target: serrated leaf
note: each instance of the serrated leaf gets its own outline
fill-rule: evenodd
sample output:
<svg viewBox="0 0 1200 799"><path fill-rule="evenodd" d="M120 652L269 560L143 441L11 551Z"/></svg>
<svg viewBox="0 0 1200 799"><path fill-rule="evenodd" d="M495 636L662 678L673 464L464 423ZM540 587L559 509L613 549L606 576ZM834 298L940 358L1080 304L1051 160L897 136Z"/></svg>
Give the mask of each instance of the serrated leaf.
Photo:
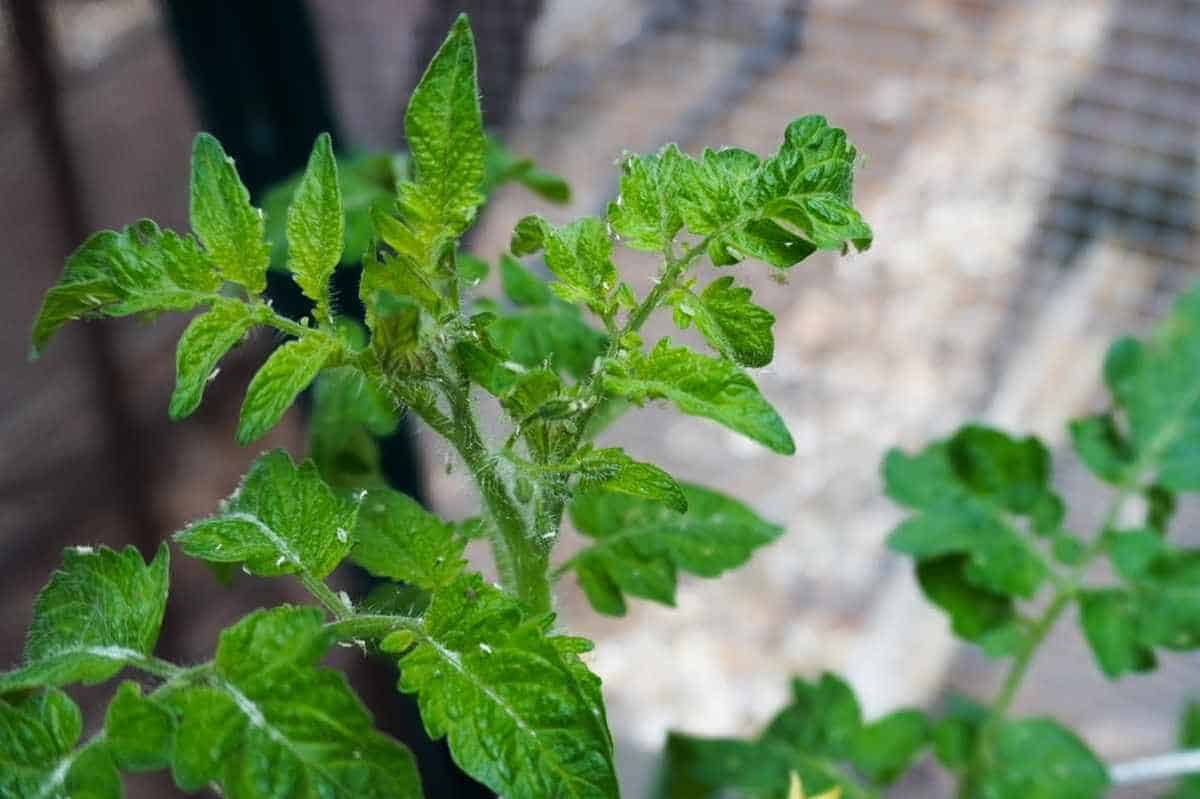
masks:
<svg viewBox="0 0 1200 799"><path fill-rule="evenodd" d="M249 386L241 409L236 436L238 443L244 446L262 437L276 425L301 392L308 386L341 349L338 340L328 335L310 334L286 343L275 350L255 375Z"/></svg>
<svg viewBox="0 0 1200 799"><path fill-rule="evenodd" d="M886 785L892 783L911 768L914 761L930 740L930 724L924 713L916 710L899 710L861 727L852 747L852 758L856 767L872 781Z"/></svg>
<svg viewBox="0 0 1200 799"><path fill-rule="evenodd" d="M1086 638L1101 669L1108 678L1115 678L1127 672L1145 672L1153 669L1157 663L1153 651L1139 642L1138 627L1138 611L1135 598L1127 592L1118 589L1082 590L1078 597L1080 608L1080 623Z"/></svg>
<svg viewBox="0 0 1200 799"><path fill-rule="evenodd" d="M463 554L467 541L456 534L454 527L426 511L411 497L390 489L379 488L370 490L362 503L354 532L355 545L351 555L353 560L375 576L408 583L430 591L445 587L461 573L466 563Z"/></svg>
<svg viewBox="0 0 1200 799"><path fill-rule="evenodd" d="M622 616L626 607L620 592L673 605L677 568L702 577L715 577L746 562L756 549L775 540L784 532L781 527L765 522L744 505L720 493L684 482L680 487L688 505L683 515L659 502L603 491L584 493L575 497L570 507L570 517L577 530L595 541L575 556L571 563L587 596L598 612Z"/></svg>
<svg viewBox="0 0 1200 799"><path fill-rule="evenodd" d="M770 363L774 352L773 325L776 319L771 312L751 302L752 291L747 288L735 286L732 277L725 276L709 284L699 296L687 291L681 291L672 297L672 302L685 324L693 322L711 346L728 359L747 367L762 367Z"/></svg>
<svg viewBox="0 0 1200 799"><path fill-rule="evenodd" d="M919 512L892 531L888 545L919 560L959 553L970 559L964 574L972 585L995 593L1031 598L1049 571L1047 566L1016 521L1025 516L1033 529L1055 530L1062 514L1062 505L1049 486L1049 454L1036 438L1015 439L993 429L969 425L947 440L933 443L913 457L893 449L884 460L884 476L889 497Z"/></svg>
<svg viewBox="0 0 1200 799"><path fill-rule="evenodd" d="M300 795L335 799L408 799L422 796L414 759L406 747L373 729L371 716L338 672L315 666L333 641L318 609L285 606L254 613L220 635L212 686L193 686L174 691L165 700L180 719L172 768L176 783L185 791L195 791L216 780L229 799L289 799Z"/></svg>
<svg viewBox="0 0 1200 799"><path fill-rule="evenodd" d="M560 281L550 285L550 289L567 302L586 305L599 315L611 315L614 311L613 295L619 284L616 268L612 261L613 245L603 221L594 217L584 217L562 227L553 227L539 217L531 216L519 221L512 245L513 254L522 255L544 249L546 265Z"/></svg>
<svg viewBox="0 0 1200 799"><path fill-rule="evenodd" d="M670 399L683 413L709 418L782 454L793 454L795 445L783 421L747 375L727 360L702 356L683 347L673 347L668 337L662 340L649 354L636 353L626 362L612 362L602 379L606 392L637 403L662 398Z"/></svg>
<svg viewBox="0 0 1200 799"><path fill-rule="evenodd" d="M648 500L660 502L679 513L687 512L688 503L682 488L672 476L657 466L636 461L619 448L608 448L589 452L578 460L575 465L580 475L578 489L584 491L591 489L601 489Z"/></svg>
<svg viewBox="0 0 1200 799"><path fill-rule="evenodd" d="M1110 783L1106 768L1076 735L1049 719L1028 719L1017 721L1005 721L1000 725L988 760L990 767L984 770L980 780L979 793L991 799L1098 799L1105 795Z"/></svg>
<svg viewBox="0 0 1200 799"><path fill-rule="evenodd" d="M216 301L209 311L193 319L179 340L176 356L176 384L170 401L169 416L175 420L186 418L199 406L206 386L215 376L220 359L231 349L241 342L256 321L247 304L222 298Z"/></svg>
<svg viewBox="0 0 1200 799"><path fill-rule="evenodd" d="M274 450L257 459L232 496L224 504L221 513L192 524L174 536L186 554L213 563L244 563L248 572L262 576L303 573L322 580L346 557L352 546L351 532L355 526L359 503L354 499L336 494L322 481L314 462L306 461L297 468L286 451Z"/></svg>
<svg viewBox="0 0 1200 799"><path fill-rule="evenodd" d="M123 682L109 706L105 716L104 739L106 748L119 768L126 771L149 771L169 767L172 758L175 732L175 719L165 707L143 694L139 685L133 682Z"/></svg>
<svg viewBox="0 0 1200 799"><path fill-rule="evenodd" d="M216 138L206 133L199 133L193 142L191 172L190 209L191 226L222 275L227 279L243 286L253 295L262 292L266 285L266 272L270 258L270 247L264 240L264 222L262 213L251 205L248 191L239 177L232 158L227 155Z"/></svg>
<svg viewBox="0 0 1200 799"><path fill-rule="evenodd" d="M411 97L405 118L405 128L415 180L401 184L399 206L403 223L408 228L415 246L398 248L398 252L413 256L421 266L431 264L448 242L466 230L483 198L480 189L484 176L485 147L477 81L474 39L465 15L460 15L446 39L432 59Z"/></svg>
<svg viewBox="0 0 1200 799"><path fill-rule="evenodd" d="M305 295L316 303L318 316L328 319L330 314L329 280L341 260L345 229L345 221L337 166L329 134L323 132L315 141L306 170L299 184L287 214L288 259L295 280Z"/></svg>
<svg viewBox="0 0 1200 799"><path fill-rule="evenodd" d="M624 245L636 249L662 253L675 238L683 224L676 200L678 173L681 164L686 158L674 144L665 146L657 155L642 155L626 154L622 161L622 170L619 199L608 206L608 221Z"/></svg>
<svg viewBox="0 0 1200 799"><path fill-rule="evenodd" d="M545 796L613 799L618 796L612 751L598 680L577 657L591 645L582 639L548 635L551 616L527 617L514 599L485 583L479 575L463 575L435 594L417 634L417 645L400 660L400 691L417 694L422 720L431 738L447 736L453 759L466 773L504 796Z"/></svg>
<svg viewBox="0 0 1200 799"><path fill-rule="evenodd" d="M32 336L32 356L38 356L52 335L68 321L101 317L120 317L134 314L189 310L199 305L213 302L223 281L194 239L160 228L151 220L142 220L119 231L102 231L93 235L70 256L58 284L48 291L35 321Z"/></svg>
<svg viewBox="0 0 1200 799"><path fill-rule="evenodd" d="M8 702L0 699L0 796L24 799L58 799L62 797L85 799L120 799L122 792L119 775L104 746L92 743L76 751L82 728L82 719L78 706L65 694L55 688Z"/></svg>
<svg viewBox="0 0 1200 799"><path fill-rule="evenodd" d="M1200 394L1200 285L1178 297L1172 312L1143 343L1130 338L1119 340L1111 348L1105 363L1105 378L1115 399L1127 432L1128 461L1134 477L1143 478L1153 473L1161 487L1170 491L1200 490ZM1096 473L1104 479L1111 470L1102 469ZM1088 461L1093 470L1097 465Z"/></svg>
<svg viewBox="0 0 1200 799"><path fill-rule="evenodd" d="M156 643L165 607L168 588L169 551L164 544L148 566L133 546L119 552L108 548L77 547L64 551L64 563L37 598L25 648L24 666L0 677L0 694L42 685L59 686L79 682L95 684L115 676L128 662L150 654Z"/></svg>

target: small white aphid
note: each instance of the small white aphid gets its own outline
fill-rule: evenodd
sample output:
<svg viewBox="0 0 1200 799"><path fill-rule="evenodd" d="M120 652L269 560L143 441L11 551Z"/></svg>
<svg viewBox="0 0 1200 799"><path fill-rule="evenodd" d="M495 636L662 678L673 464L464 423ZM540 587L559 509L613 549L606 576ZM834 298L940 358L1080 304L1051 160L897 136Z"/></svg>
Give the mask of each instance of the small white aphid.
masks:
<svg viewBox="0 0 1200 799"><path fill-rule="evenodd" d="M479 646L480 651L486 654L491 654L493 651L491 647L486 643L480 641Z"/></svg>
<svg viewBox="0 0 1200 799"><path fill-rule="evenodd" d="M94 553L93 547L89 546L75 546L74 549L75 552L80 555L90 555Z"/></svg>
<svg viewBox="0 0 1200 799"><path fill-rule="evenodd" d="M344 528L338 528L336 532L337 540L341 543L347 543L349 536L347 530Z"/></svg>

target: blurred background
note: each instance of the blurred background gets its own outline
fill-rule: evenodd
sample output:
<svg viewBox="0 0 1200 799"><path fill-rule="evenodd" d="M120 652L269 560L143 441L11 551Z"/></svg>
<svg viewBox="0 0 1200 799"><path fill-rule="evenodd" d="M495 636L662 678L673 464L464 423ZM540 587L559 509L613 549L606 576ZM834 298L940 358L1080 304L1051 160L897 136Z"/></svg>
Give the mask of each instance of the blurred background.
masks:
<svg viewBox="0 0 1200 799"><path fill-rule="evenodd" d="M598 641L590 663L603 678L627 796L646 797L667 728L712 735L754 732L784 701L790 674L846 673L873 717L905 702L934 707L952 691L988 696L1000 678L995 666L951 640L944 617L921 600L908 568L882 544L899 513L882 498L877 465L889 445L915 447L973 417L1040 434L1059 452L1057 479L1081 528L1096 521L1106 498L1064 447L1063 420L1100 407L1099 360L1114 335L1144 329L1197 274L1197 150L1200 145L1200 2L1192 0L473 0L287 1L5 0L0 7L0 516L0 665L18 661L33 601L67 544L134 544L147 553L188 520L211 512L262 448L276 445L303 454L303 413L294 410L268 440L244 451L232 439L244 384L275 340L263 335L228 358L196 417L175 426L165 416L182 318L69 326L36 365L26 361L31 320L65 257L89 232L146 217L186 230L188 150L196 129L217 133L255 193L302 166L315 133L332 129L339 148L401 148L405 98L457 11L469 11L479 40L485 118L513 150L568 178L575 192L569 208L549 206L519 188L500 190L472 236L473 252L494 261L519 216L537 210L557 221L600 210L615 192L620 151L729 144L769 153L792 117L818 111L848 131L867 159L858 177L858 204L877 231L874 249L860 256L806 260L781 288L752 263L740 272L777 316L777 360L759 379L796 436L797 456L783 460L707 423L651 408L628 416L609 434L637 457L743 498L790 534L742 570L717 581L682 580L677 610L634 602L626 619L598 618L568 580L559 599L563 624ZM1079 728L1100 755L1113 760L1168 750L1181 698L1200 692L1200 658L1168 655L1156 675L1105 682L1073 624L1062 624L1035 664L1016 711L1050 713ZM208 657L218 630L252 608L300 596L288 582L243 580L221 589L204 568L178 558L160 654L186 661ZM470 513L476 499L436 439L414 428L391 451L406 485L447 517ZM389 704L391 675L358 662L354 679L387 726L412 741L420 734L406 706ZM483 796L455 777L441 748L421 749L432 796ZM945 781L928 763L900 787L899 796L943 796ZM1200 544L1197 508L1185 506L1173 529ZM645 285L655 265L634 255L621 266ZM147 777L143 796L169 796L172 789Z"/></svg>

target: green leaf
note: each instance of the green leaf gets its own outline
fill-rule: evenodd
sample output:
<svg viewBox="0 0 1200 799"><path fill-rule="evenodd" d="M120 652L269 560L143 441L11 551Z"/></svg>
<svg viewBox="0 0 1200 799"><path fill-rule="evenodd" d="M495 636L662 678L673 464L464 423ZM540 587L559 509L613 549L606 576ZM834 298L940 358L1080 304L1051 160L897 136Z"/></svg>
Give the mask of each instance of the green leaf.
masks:
<svg viewBox="0 0 1200 799"><path fill-rule="evenodd" d="M782 454L793 454L795 447L783 421L747 375L727 360L702 356L683 347L672 347L669 338L663 340L648 354L635 353L627 362L610 362L602 382L607 392L640 404L644 401L663 398L669 399L684 413L709 418Z"/></svg>
<svg viewBox="0 0 1200 799"><path fill-rule="evenodd" d="M1144 646L1138 639L1138 611L1135 598L1127 592L1117 589L1083 590L1078 597L1080 605L1080 624L1094 655L1104 674L1110 678L1115 678L1125 673L1151 671L1156 665L1156 660L1152 650Z"/></svg>
<svg viewBox="0 0 1200 799"><path fill-rule="evenodd" d="M466 541L457 535L453 526L428 513L412 498L394 490L380 488L369 491L362 504L354 531L355 546L351 555L353 560L375 576L410 583L430 591L445 587L461 573L466 563L463 555Z"/></svg>
<svg viewBox="0 0 1200 799"><path fill-rule="evenodd" d="M310 334L286 343L275 350L255 375L249 386L241 409L236 438L239 444L244 446L260 438L273 428L303 389L307 387L322 369L339 354L341 347L337 339L327 335Z"/></svg>
<svg viewBox="0 0 1200 799"><path fill-rule="evenodd" d="M502 184L508 182L516 182L545 199L555 203L564 204L570 202L570 189L564 178L541 169L531 159L517 158L496 138L489 135L486 142L483 185L482 190L485 195L489 195Z"/></svg>
<svg viewBox="0 0 1200 799"><path fill-rule="evenodd" d="M373 729L371 716L338 672L315 666L333 642L319 609L283 607L255 612L221 634L215 662L215 676L210 686L193 686L173 691L165 700L179 719L172 770L176 782L184 791L195 791L216 780L229 799L288 799L299 796L318 796L333 799L414 799L422 795L414 759L406 747Z"/></svg>
<svg viewBox="0 0 1200 799"><path fill-rule="evenodd" d="M316 302L318 317L330 319L329 280L342 258L345 221L337 167L329 134L323 132L315 141L306 170L297 189L287 216L288 258L295 280L305 295Z"/></svg>
<svg viewBox="0 0 1200 799"><path fill-rule="evenodd" d="M1012 598L974 585L967 577L969 559L962 555L946 555L922 560L917 565L917 576L921 589L929 600L941 608L950 616L953 632L961 638L980 644L989 654L998 655L1013 654L1005 644L1020 643L1020 629Z"/></svg>
<svg viewBox="0 0 1200 799"><path fill-rule="evenodd" d="M687 291L679 291L671 298L676 310L676 321L685 329L692 322L713 348L730 360L747 367L761 367L771 363L775 346L771 329L776 319L772 313L750 301L751 289L734 286L733 277L725 276L709 284L699 296Z"/></svg>
<svg viewBox="0 0 1200 799"><path fill-rule="evenodd" d="M1200 285L1179 297L1170 316L1158 325L1146 342L1124 339L1113 344L1105 363L1105 378L1114 396L1127 432L1128 461L1134 477L1142 478L1153 472L1162 488L1172 491L1200 490L1200 405Z"/></svg>
<svg viewBox="0 0 1200 799"><path fill-rule="evenodd" d="M1076 452L1080 458L1095 475L1111 483L1118 484L1125 480L1131 463L1130 447L1118 428L1114 417L1110 414L1100 414L1075 420L1070 423L1069 429Z"/></svg>
<svg viewBox="0 0 1200 799"><path fill-rule="evenodd" d="M23 667L0 677L0 694L42 685L59 686L79 682L93 684L105 681L117 674L128 662L148 655L153 651L162 621L168 589L169 551L164 544L149 566L132 546L119 552L106 548L77 547L65 550L63 568L56 572L36 600L33 620L28 634Z"/></svg>
<svg viewBox="0 0 1200 799"><path fill-rule="evenodd" d="M346 556L352 547L351 532L355 526L360 503L355 499L338 495L324 483L312 461L306 461L298 468L284 450L274 450L260 457L245 476L238 488L224 503L221 513L192 524L174 536L186 554L213 563L243 563L250 573L263 576L301 573L323 580Z"/></svg>
<svg viewBox="0 0 1200 799"><path fill-rule="evenodd" d="M626 494L638 498L661 502L669 508L680 513L685 513L689 505L682 489L672 476L657 466L636 461L618 447L591 451L579 458L575 465L580 475L578 490L585 491L595 488Z"/></svg>
<svg viewBox="0 0 1200 799"><path fill-rule="evenodd" d="M422 720L431 738L448 737L453 759L466 773L504 796L615 798L618 791L599 681L577 657L591 646L581 639L549 635L552 616L527 617L514 599L485 583L479 575L465 575L436 593L421 626L415 629L417 645L400 660L400 691L417 694Z"/></svg>
<svg viewBox="0 0 1200 799"><path fill-rule="evenodd" d="M500 261L502 287L506 296L517 306L543 306L551 304L555 298L546 284L527 270L514 258L506 254L501 256Z"/></svg>
<svg viewBox="0 0 1200 799"><path fill-rule="evenodd" d="M682 514L660 502L604 491L597 491L576 495L569 510L575 528L595 541L570 561L588 598L598 612L621 616L626 608L621 592L671 605L674 601L677 568L702 577L715 577L746 562L756 548L772 542L784 532L781 527L765 522L743 504L714 491L686 483L680 485L688 510Z"/></svg>
<svg viewBox="0 0 1200 799"><path fill-rule="evenodd" d="M884 784L890 784L908 771L919 754L930 741L930 724L924 713L916 710L901 710L892 713L861 728L853 744L853 760L856 767L873 781Z"/></svg>
<svg viewBox="0 0 1200 799"><path fill-rule="evenodd" d="M948 697L945 715L932 727L931 734L935 754L940 762L948 769L954 772L962 772L969 766L979 729L988 717L988 708L963 695L952 694Z"/></svg>
<svg viewBox="0 0 1200 799"><path fill-rule="evenodd" d="M663 779L657 795L658 799L725 799L733 789L740 796L767 799L783 799L790 775L796 768L786 753L758 742L733 739L705 739L672 732L667 738ZM818 784L806 781L806 787Z"/></svg>
<svg viewBox="0 0 1200 799"><path fill-rule="evenodd" d="M1193 701L1186 706L1179 720L1178 741L1181 750L1192 750L1200 748L1200 703ZM1197 799L1200 795L1200 774L1195 774L1182 778L1175 787L1164 799Z"/></svg>
<svg viewBox="0 0 1200 799"><path fill-rule="evenodd" d="M103 745L89 744L75 751L82 729L82 718L78 706L64 693L54 688L9 702L0 700L0 796L22 799L57 799L64 796L73 799L120 799L122 792L119 776L111 758Z"/></svg>
<svg viewBox="0 0 1200 799"><path fill-rule="evenodd" d="M1049 453L1036 438L1014 439L998 431L978 426L966 426L948 440L933 443L913 457L893 449L884 460L884 476L889 497L919 512L892 531L888 545L919 560L961 553L970 559L964 574L970 584L997 594L1033 597L1049 569L1017 521L1024 515L1035 529L1051 530L1057 528L1063 505L1049 486Z"/></svg>
<svg viewBox="0 0 1200 799"><path fill-rule="evenodd" d="M225 278L241 285L252 295L262 292L266 285L265 275L270 259L270 247L264 240L264 222L262 213L251 205L248 191L239 178L232 158L227 155L215 137L201 132L195 138L192 151L190 216L192 229L200 239L212 260Z"/></svg>
<svg viewBox="0 0 1200 799"><path fill-rule="evenodd" d="M507 355L507 359L530 369L539 367L548 361L557 372L566 374L578 380L590 374L597 358L607 350L608 340L604 335L584 322L577 308L551 296L551 301L543 305L532 305L514 312L500 315L487 326L487 333L492 343Z"/></svg>
<svg viewBox="0 0 1200 799"><path fill-rule="evenodd" d="M484 176L485 147L477 81L474 39L465 15L460 15L447 38L433 58L411 97L405 119L405 129L415 176L414 182L401 184L399 204L404 225L408 227L418 245L417 250L407 252L423 265L428 264L445 245L467 228L483 198L480 189Z"/></svg>
<svg viewBox="0 0 1200 799"><path fill-rule="evenodd" d="M1173 549L1166 551L1146 564L1141 572L1129 580L1136 605L1138 639L1144 646L1159 646L1178 651L1188 651L1200 647L1200 549Z"/></svg>
<svg viewBox="0 0 1200 799"><path fill-rule="evenodd" d="M626 154L622 162L622 173L618 200L608 206L608 221L625 246L635 249L662 253L674 240L683 225L675 194L682 162L688 158L675 145L669 144L656 155L642 155Z"/></svg>
<svg viewBox="0 0 1200 799"><path fill-rule="evenodd" d="M485 281L490 272L490 268L486 261L466 253L459 252L456 256L456 265L460 282L465 287L474 287Z"/></svg>
<svg viewBox="0 0 1200 799"><path fill-rule="evenodd" d="M988 761L991 765L981 776L979 794L990 799L1097 799L1104 796L1110 784L1106 768L1077 736L1049 719L1029 719L1018 721L1006 721L1000 726Z"/></svg>
<svg viewBox="0 0 1200 799"><path fill-rule="evenodd" d="M394 432L399 422L398 414L391 399L361 372L349 366L324 370L314 383L312 414L309 421L309 450L323 480L333 486L345 489L362 489L383 482L378 444L372 436L385 436Z"/></svg>
<svg viewBox="0 0 1200 799"><path fill-rule="evenodd" d="M212 309L192 320L179 340L176 356L176 385L170 401L169 414L174 421L190 416L200 404L205 387L216 375L218 362L228 351L241 342L256 321L249 307L243 303L222 298L214 302Z"/></svg>
<svg viewBox="0 0 1200 799"><path fill-rule="evenodd" d="M601 316L608 316L615 312L613 295L618 287L618 274L612 261L613 245L603 221L594 217L585 217L562 227L554 228L538 216L530 216L519 221L511 246L514 254L523 255L543 249L546 265L560 281L550 285L550 289L567 302L584 304Z"/></svg>
<svg viewBox="0 0 1200 799"><path fill-rule="evenodd" d="M770 723L762 736L763 741L771 741L800 754L822 755L840 759L851 758L862 729L861 709L851 688L837 676L825 672L815 683L796 678L792 683L792 701Z"/></svg>
<svg viewBox="0 0 1200 799"><path fill-rule="evenodd" d="M32 356L37 357L53 334L69 321L86 318L113 317L169 311L187 311L199 305L213 302L223 281L194 240L159 228L153 221L143 220L120 231L104 231L94 234L69 257L59 283L48 291L34 324L32 336Z"/></svg>
<svg viewBox="0 0 1200 799"><path fill-rule="evenodd" d="M125 771L150 771L167 768L170 764L174 747L175 719L167 709L149 697L143 696L140 686L133 682L122 682L106 713L104 733L105 746L119 768Z"/></svg>

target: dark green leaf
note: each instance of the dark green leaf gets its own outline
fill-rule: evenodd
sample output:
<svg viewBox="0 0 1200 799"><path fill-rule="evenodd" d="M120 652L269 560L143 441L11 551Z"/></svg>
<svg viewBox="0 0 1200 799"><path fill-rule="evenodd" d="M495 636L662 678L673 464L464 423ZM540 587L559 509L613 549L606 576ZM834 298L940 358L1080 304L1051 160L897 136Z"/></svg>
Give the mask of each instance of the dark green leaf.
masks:
<svg viewBox="0 0 1200 799"><path fill-rule="evenodd" d="M737 796L755 799L781 799L785 796L790 773L797 769L786 753L757 742L732 739L704 739L672 732L667 738L664 768L657 799L723 799L736 790ZM816 788L820 783L806 781L806 787Z"/></svg>
<svg viewBox="0 0 1200 799"><path fill-rule="evenodd" d="M489 195L502 184L508 182L517 182L547 200L557 203L566 203L570 201L570 189L564 179L557 175L542 170L531 160L523 158L517 159L496 137L487 136L482 193Z"/></svg>
<svg viewBox="0 0 1200 799"><path fill-rule="evenodd" d="M931 734L935 753L938 759L947 769L957 772L965 770L969 764L979 729L988 716L988 709L968 698L960 695L951 695L948 700L946 714L932 727Z"/></svg>
<svg viewBox="0 0 1200 799"><path fill-rule="evenodd" d="M1138 614L1135 597L1126 591L1115 589L1082 591L1078 597L1080 608L1080 624L1095 657L1105 675L1112 679L1128 672L1145 672L1153 669L1157 663L1153 651L1139 643Z"/></svg>
<svg viewBox="0 0 1200 799"><path fill-rule="evenodd" d="M543 306L551 304L554 298L547 285L527 270L514 258L505 253L500 260L502 287L507 297L517 306Z"/></svg>
<svg viewBox="0 0 1200 799"><path fill-rule="evenodd" d="M256 321L248 306L243 303L222 298L216 301L211 310L193 319L179 340L176 356L176 385L170 401L169 416L175 420L186 418L199 406L205 387L216 375L218 362L232 348L240 343Z"/></svg>
<svg viewBox="0 0 1200 799"><path fill-rule="evenodd" d="M1130 446L1117 427L1116 422L1111 414L1101 414L1072 421L1069 428L1075 449L1080 458L1094 474L1111 483L1122 483L1131 464Z"/></svg>
<svg viewBox="0 0 1200 799"><path fill-rule="evenodd" d="M191 194L191 226L224 277L243 286L252 294L259 294L267 286L265 277L270 257L270 247L264 240L264 223L262 213L250 204L249 194L239 177L233 162L214 137L206 133L200 133L195 138L192 151Z"/></svg>
<svg viewBox="0 0 1200 799"><path fill-rule="evenodd" d="M600 612L619 616L626 610L620 591L669 605L673 604L677 568L702 577L715 577L746 562L755 550L781 536L783 528L763 521L744 505L717 492L686 483L681 485L688 511L682 514L659 502L599 490L577 496L569 507L572 521L580 532L596 541L573 558L571 562L592 605Z"/></svg>
<svg viewBox="0 0 1200 799"><path fill-rule="evenodd" d="M672 347L669 339L664 339L648 354L635 354L626 362L612 362L603 378L604 386L609 393L637 403L660 398L670 399L682 412L712 419L782 454L793 454L795 447L783 421L747 375L727 360L702 356L683 347Z"/></svg>
<svg viewBox="0 0 1200 799"><path fill-rule="evenodd" d="M32 356L37 357L53 334L68 321L87 318L116 317L165 311L187 311L199 305L213 302L223 281L194 240L159 228L150 220L143 220L118 232L104 231L94 234L68 258L64 272L57 285L49 290L35 321L32 336Z"/></svg>
<svg viewBox="0 0 1200 799"><path fill-rule="evenodd" d="M963 555L946 555L922 560L917 565L917 577L922 590L930 601L939 606L950 616L953 632L960 637L981 644L990 654L999 655L1011 654L1003 645L1018 642L1020 631L1012 597L978 587L966 578L969 560Z"/></svg>
<svg viewBox="0 0 1200 799"><path fill-rule="evenodd" d="M855 743L861 733L862 723L861 711L857 699L849 686L835 675L824 673L816 683L795 678L792 683L792 701L770 723L762 736L762 740L776 743L800 754L821 755L839 759L847 759L853 756Z"/></svg>
<svg viewBox="0 0 1200 799"><path fill-rule="evenodd" d="M590 374L596 360L607 348L607 338L584 322L577 308L555 298L549 304L528 307L513 313L500 316L488 325L487 332L492 342L512 361L530 369L540 367L548 361L557 372L564 373L578 380Z"/></svg>
<svg viewBox="0 0 1200 799"><path fill-rule="evenodd" d="M179 719L172 770L177 784L186 791L195 791L216 780L229 799L290 799L301 795L336 799L416 799L422 795L414 759L406 747L374 730L371 717L339 673L315 666L333 641L318 609L285 607L256 612L222 633L217 651L215 677L211 686L191 686L171 692L165 700Z"/></svg>
<svg viewBox="0 0 1200 799"><path fill-rule="evenodd" d="M303 389L309 385L325 365L331 361L341 348L338 340L327 335L310 334L288 342L275 350L255 375L249 386L241 409L236 439L244 446L260 438L273 428Z"/></svg>
<svg viewBox="0 0 1200 799"><path fill-rule="evenodd" d="M0 699L0 796L16 799L56 799L63 796L72 799L120 799L122 793L119 774L103 745L91 744L75 751L82 729L82 719L79 709L67 695L54 688L9 702Z"/></svg>
<svg viewBox="0 0 1200 799"><path fill-rule="evenodd" d="M671 299L677 311L676 321L684 322L683 327L694 321L697 328L713 348L732 361L747 367L760 367L768 365L773 358L774 346L772 328L775 318L772 312L751 303L751 289L734 286L733 277L727 276L710 283L699 297L689 291L680 291Z"/></svg>
<svg viewBox="0 0 1200 799"><path fill-rule="evenodd" d="M422 720L430 737L448 736L452 757L465 772L503 796L616 798L618 791L612 760L612 747L597 679L577 657L591 646L586 640L548 635L552 617L525 618L517 601L487 584L477 575L465 575L436 593L421 626L415 630L417 645L401 659L400 690L417 694Z"/></svg>
<svg viewBox="0 0 1200 799"><path fill-rule="evenodd" d="M354 532L355 545L351 558L375 576L406 582L431 591L444 587L456 578L466 563L463 554L466 542L456 534L453 526L425 511L415 500L394 490L380 488L369 491L362 504Z"/></svg>
<svg viewBox="0 0 1200 799"><path fill-rule="evenodd" d="M106 713L104 733L105 746L119 768L126 771L149 771L169 767L174 746L175 719L164 706L143 695L140 686L133 682L122 682Z"/></svg>
<svg viewBox="0 0 1200 799"><path fill-rule="evenodd" d="M315 465L307 460L298 468L284 450L274 450L259 458L217 515L192 524L175 535L185 554L215 563L243 563L250 573L263 576L303 573L322 580L345 558L352 546L351 532L354 528L359 507L358 500L337 495L322 481Z"/></svg>
<svg viewBox="0 0 1200 799"><path fill-rule="evenodd" d="M853 760L856 767L873 781L884 784L892 783L907 771L930 740L930 724L924 713L914 710L900 710L892 713L862 727L853 744Z"/></svg>
<svg viewBox="0 0 1200 799"><path fill-rule="evenodd" d="M59 686L77 682L100 683L116 675L127 662L151 654L157 640L167 599L169 554L164 544L148 566L133 546L119 552L106 548L79 547L65 550L63 568L56 572L37 599L26 645L24 667L0 677L0 694L41 685Z"/></svg>
<svg viewBox="0 0 1200 799"><path fill-rule="evenodd" d="M1104 796L1109 786L1107 769L1077 736L1049 719L1030 719L1004 722L999 728L989 762L993 765L983 772L979 789L980 795L995 799L1097 799Z"/></svg>
<svg viewBox="0 0 1200 799"><path fill-rule="evenodd" d="M329 134L323 132L315 141L306 170L297 189L287 217L288 259L296 282L307 297L316 303L319 317L326 318L330 315L329 280L342 258L345 221L337 167Z"/></svg>
<svg viewBox="0 0 1200 799"><path fill-rule="evenodd" d="M333 486L345 489L363 489L383 482L378 445L373 437L388 435L396 429L399 421L398 414L391 399L361 372L349 366L323 370L314 385L312 414L309 423L309 450L323 480Z"/></svg>

